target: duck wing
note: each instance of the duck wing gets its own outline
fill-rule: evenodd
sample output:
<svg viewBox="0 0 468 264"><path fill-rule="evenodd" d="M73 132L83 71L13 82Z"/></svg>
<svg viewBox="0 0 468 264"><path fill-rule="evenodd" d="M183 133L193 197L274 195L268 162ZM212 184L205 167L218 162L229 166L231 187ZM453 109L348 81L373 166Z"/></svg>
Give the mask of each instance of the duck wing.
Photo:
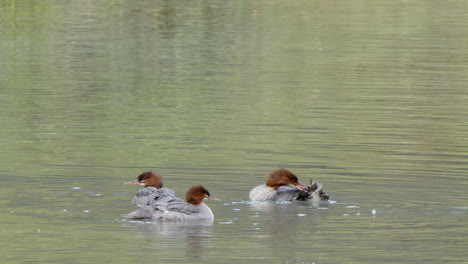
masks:
<svg viewBox="0 0 468 264"><path fill-rule="evenodd" d="M307 198L307 200L311 200L316 201L325 200L325 201L329 199L329 195L327 193L323 191L323 185L315 181L310 180L312 181L311 182L308 186L307 184L306 193L310 194L309 195Z"/></svg>
<svg viewBox="0 0 468 264"><path fill-rule="evenodd" d="M306 193L301 196L307 196L307 192L302 192L295 188L287 186L282 186L277 189L277 198L276 200L281 202L282 201L291 201L295 200L299 197L301 193Z"/></svg>
<svg viewBox="0 0 468 264"><path fill-rule="evenodd" d="M164 207L166 208L160 207L157 208L160 209L165 209L165 211L182 213L188 215L195 214L200 212L200 208L192 204L182 201L174 201L170 203L167 203Z"/></svg>
<svg viewBox="0 0 468 264"><path fill-rule="evenodd" d="M321 198L320 194L321 194L322 185L321 185L314 181L309 185L302 187L303 191L301 191L293 187L287 186L282 186L277 189L277 201L290 201L297 200L301 201L316 200L320 200Z"/></svg>
<svg viewBox="0 0 468 264"><path fill-rule="evenodd" d="M144 188L139 190L132 200L132 204L139 208L151 205L154 202L155 198L158 194L158 189L157 189L153 187L146 187Z"/></svg>
<svg viewBox="0 0 468 264"><path fill-rule="evenodd" d="M154 187L146 187L139 190L133 199L132 203L137 209L131 213L127 214L127 218L136 219L151 218L156 211L158 206L166 204L170 202L179 201L183 201L176 197L174 191L170 190L172 189L164 188L158 189Z"/></svg>
<svg viewBox="0 0 468 264"><path fill-rule="evenodd" d="M134 205L138 208L149 206L151 206L156 203L161 202L165 202L175 199L173 198L178 199L175 195L174 191L170 189L166 188L162 188L158 189L154 187L146 187L138 191L134 198L133 197L132 204Z"/></svg>

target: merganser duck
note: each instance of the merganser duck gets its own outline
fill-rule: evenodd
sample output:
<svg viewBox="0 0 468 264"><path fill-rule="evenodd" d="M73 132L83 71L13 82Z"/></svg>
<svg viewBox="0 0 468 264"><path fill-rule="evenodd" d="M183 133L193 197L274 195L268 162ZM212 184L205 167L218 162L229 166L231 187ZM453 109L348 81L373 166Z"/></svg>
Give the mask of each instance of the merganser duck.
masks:
<svg viewBox="0 0 468 264"><path fill-rule="evenodd" d="M322 200L328 200L329 196L324 192L322 190L322 185L312 181L310 185L305 185L298 182L298 177L286 169L278 169L271 172L266 175L266 183L255 187L250 191L249 196L250 200L255 201L274 201L313 200L317 201Z"/></svg>
<svg viewBox="0 0 468 264"><path fill-rule="evenodd" d="M133 219L151 218L155 212L154 205L156 203L165 203L177 201L183 201L176 197L174 191L167 188L163 188L163 184L161 175L155 172L151 171L147 171L139 175L135 181L125 183L125 184L136 185L142 185L146 188L140 189L132 200L132 204L137 207L137 210L128 214L127 217Z"/></svg>
<svg viewBox="0 0 468 264"><path fill-rule="evenodd" d="M220 200L211 196L207 189L200 185L192 187L188 189L185 196L186 201L175 201L159 203L154 204L156 211L152 218L157 221L171 222L178 221L207 221L211 222L215 219L213 213L209 207L204 203L203 204L203 199L216 200Z"/></svg>

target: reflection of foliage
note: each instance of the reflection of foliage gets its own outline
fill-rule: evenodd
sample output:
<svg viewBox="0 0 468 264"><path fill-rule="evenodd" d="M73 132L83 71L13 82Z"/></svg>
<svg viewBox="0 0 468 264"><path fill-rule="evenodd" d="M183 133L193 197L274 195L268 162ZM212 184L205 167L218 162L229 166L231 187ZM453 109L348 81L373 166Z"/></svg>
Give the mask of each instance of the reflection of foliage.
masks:
<svg viewBox="0 0 468 264"><path fill-rule="evenodd" d="M27 1L5 0L0 5L0 24L4 29L3 34L10 34L14 35L19 34L38 34L45 31L44 30L49 22L50 17L55 17L58 10L53 10L59 7L56 5L52 5L46 1Z"/></svg>
<svg viewBox="0 0 468 264"><path fill-rule="evenodd" d="M429 149L435 146L455 146L463 137L460 126L465 121L466 105L464 78L466 74L464 65L466 34L459 34L462 23L454 24L449 11L443 11L433 4L393 5L390 13L387 5L369 5L367 1L355 1L342 6L329 2L285 1L272 4L255 1L226 1L222 5L215 1L192 2L180 1L3 1L0 10L0 22L10 30L2 31L0 63L7 66L0 69L1 80L7 101L4 105L6 113L16 118L4 118L6 130L32 144L39 142L52 152L49 159L80 155L67 149L96 147L104 150L110 147L121 153L129 151L128 145L161 147L171 153L154 153L166 159L163 155L179 153L182 147L187 158L224 159L217 153L213 154L212 146L231 149L238 162L247 157L269 160L277 154L286 159L291 155L300 163L332 156L339 162L384 164L388 156L375 155L374 151L408 151ZM389 163L393 165L401 161L399 155ZM360 153L349 160L349 152ZM320 155L310 154L320 148Z"/></svg>

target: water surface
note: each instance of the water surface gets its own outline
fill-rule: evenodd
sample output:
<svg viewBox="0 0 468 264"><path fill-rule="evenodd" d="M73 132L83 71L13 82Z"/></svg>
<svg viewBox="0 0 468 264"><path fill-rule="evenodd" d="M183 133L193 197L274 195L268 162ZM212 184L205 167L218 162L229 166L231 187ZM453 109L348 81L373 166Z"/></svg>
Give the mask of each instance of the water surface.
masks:
<svg viewBox="0 0 468 264"><path fill-rule="evenodd" d="M47 263L198 263L456 263L466 262L467 235L468 107L466 49L468 21L466 4L459 2L291 1L110 1L3 1L0 5L0 151L1 255L4 263L42 262ZM132 210L131 199L139 187L122 185L150 168L162 174L166 185L181 196L190 185L202 184L223 202L208 202L216 216L213 225L167 225L127 220L122 216ZM264 181L263 175L278 166L291 170L306 184L311 178L319 181L331 196L331 202L257 205L247 201L249 190Z"/></svg>

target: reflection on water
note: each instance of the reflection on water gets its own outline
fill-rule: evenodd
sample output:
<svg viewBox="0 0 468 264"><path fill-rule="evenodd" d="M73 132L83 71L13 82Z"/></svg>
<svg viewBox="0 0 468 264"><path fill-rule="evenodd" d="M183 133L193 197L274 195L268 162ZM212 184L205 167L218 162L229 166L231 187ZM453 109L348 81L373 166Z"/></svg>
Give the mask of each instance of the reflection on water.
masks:
<svg viewBox="0 0 468 264"><path fill-rule="evenodd" d="M181 247L185 248L184 252L179 252L179 254L184 254L189 257L199 258L205 255L207 250L212 247L212 240L213 224L207 223L180 223L172 222L160 223L151 222L129 221L125 228L131 228L137 231L138 236L135 238L149 245L143 247L153 247L161 248L158 250L167 250L172 252L174 247ZM163 243L159 243L159 236L163 236L167 238Z"/></svg>
<svg viewBox="0 0 468 264"><path fill-rule="evenodd" d="M212 263L438 263L461 263L466 261L467 235L466 231L468 150L466 135L468 121L466 44L468 35L467 5L460 1L367 1L146 1L19 1L7 0L0 2L0 170L1 237L5 243L0 249L3 262L86 263L102 262L117 263L186 263L192 261ZM202 184L224 203L209 203L216 219L212 226L178 226L113 220L130 211L135 190L121 184L144 170L156 170L162 174L166 185L180 195L191 185ZM313 179L323 184L333 201L327 203L253 204L246 202L249 190L263 181L265 172L281 167L289 169L303 179Z"/></svg>
<svg viewBox="0 0 468 264"><path fill-rule="evenodd" d="M301 218L308 217L307 225L307 229L303 230L306 233L311 234L316 232L320 222L320 215L317 209L318 203L314 205L305 205L305 203L313 203L311 202L304 202L303 205L292 203L294 204L258 203L251 203L250 206L252 213L251 217L264 239L272 241L275 244L283 244L287 247L295 247L295 244L298 243L297 238L300 238L297 233L303 232L297 227L300 226Z"/></svg>

